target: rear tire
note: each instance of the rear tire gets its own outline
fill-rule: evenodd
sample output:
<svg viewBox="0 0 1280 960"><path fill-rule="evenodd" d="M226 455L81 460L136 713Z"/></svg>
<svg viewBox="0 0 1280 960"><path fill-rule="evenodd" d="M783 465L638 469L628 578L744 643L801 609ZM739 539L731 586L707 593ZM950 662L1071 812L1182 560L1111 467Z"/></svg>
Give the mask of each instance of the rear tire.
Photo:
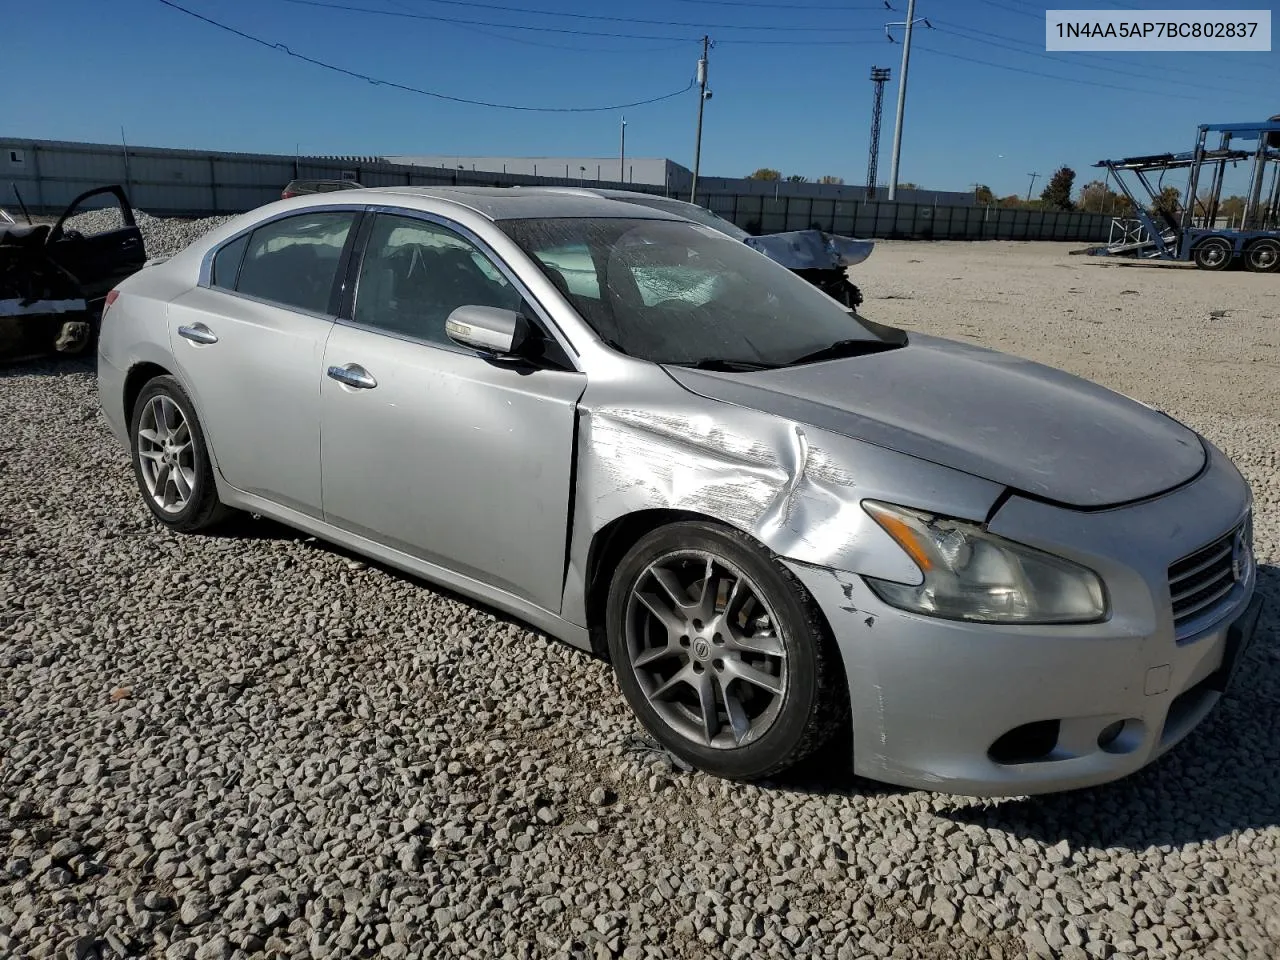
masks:
<svg viewBox="0 0 1280 960"><path fill-rule="evenodd" d="M1193 251L1193 258L1197 267L1204 270L1215 271L1225 270L1231 265L1233 258L1233 248L1230 242L1220 237L1210 237L1200 243Z"/></svg>
<svg viewBox="0 0 1280 960"><path fill-rule="evenodd" d="M179 532L189 533L210 529L233 512L219 501L210 460L202 431L193 404L176 378L164 374L149 381L139 394L130 417L130 447L136 480L145 503L160 523Z"/></svg>
<svg viewBox="0 0 1280 960"><path fill-rule="evenodd" d="M1245 264L1250 271L1260 273L1273 273L1280 272L1280 241L1269 239L1262 239L1251 244L1244 253Z"/></svg>
<svg viewBox="0 0 1280 960"><path fill-rule="evenodd" d="M641 538L621 560L611 584L605 617L608 649L622 692L645 728L671 752L702 771L730 779L757 779L780 773L821 748L847 720L847 691L838 655L817 606L802 585L774 557L741 532L707 521L685 521L662 527Z"/></svg>

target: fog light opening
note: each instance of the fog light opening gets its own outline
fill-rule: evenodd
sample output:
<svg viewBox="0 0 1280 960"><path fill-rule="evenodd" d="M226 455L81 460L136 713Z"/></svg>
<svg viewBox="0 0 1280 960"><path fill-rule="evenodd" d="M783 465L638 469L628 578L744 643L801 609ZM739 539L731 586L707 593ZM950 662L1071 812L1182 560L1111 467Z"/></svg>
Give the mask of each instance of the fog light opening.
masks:
<svg viewBox="0 0 1280 960"><path fill-rule="evenodd" d="M1129 718L1110 723L1100 731L1097 739L1098 747L1110 754L1126 754L1136 749L1143 740L1145 728L1141 720L1136 718Z"/></svg>
<svg viewBox="0 0 1280 960"><path fill-rule="evenodd" d="M1123 731L1126 721L1120 720L1106 726L1099 734L1097 740L1098 746L1105 749L1115 742Z"/></svg>
<svg viewBox="0 0 1280 960"><path fill-rule="evenodd" d="M1047 720L1025 724L1005 733L990 746L988 754L992 762L1007 765L1036 762L1049 759L1057 745L1061 724L1061 720Z"/></svg>

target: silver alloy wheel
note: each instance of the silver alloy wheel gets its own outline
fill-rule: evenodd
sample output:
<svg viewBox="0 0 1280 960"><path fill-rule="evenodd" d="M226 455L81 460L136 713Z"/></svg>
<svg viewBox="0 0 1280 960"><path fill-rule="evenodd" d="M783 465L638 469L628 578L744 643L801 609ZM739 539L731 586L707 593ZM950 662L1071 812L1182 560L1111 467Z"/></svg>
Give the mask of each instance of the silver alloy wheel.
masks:
<svg viewBox="0 0 1280 960"><path fill-rule="evenodd" d="M776 721L788 688L787 653L774 613L762 599L759 587L744 573L720 557L701 551L676 551L654 560L640 575L627 602L625 639L633 673L651 706L671 728L699 745L720 749L737 748L759 739Z"/></svg>
<svg viewBox="0 0 1280 960"><path fill-rule="evenodd" d="M167 513L179 513L186 507L191 497L196 480L195 454L189 424L179 405L170 397L159 393L148 401L141 415L135 442L142 476L148 492L157 506Z"/></svg>

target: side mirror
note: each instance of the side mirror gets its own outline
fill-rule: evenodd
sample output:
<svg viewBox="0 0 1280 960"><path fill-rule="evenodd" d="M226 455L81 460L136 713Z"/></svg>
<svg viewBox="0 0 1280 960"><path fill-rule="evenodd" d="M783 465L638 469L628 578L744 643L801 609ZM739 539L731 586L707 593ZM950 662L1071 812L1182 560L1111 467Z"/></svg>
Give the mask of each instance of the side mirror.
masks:
<svg viewBox="0 0 1280 960"><path fill-rule="evenodd" d="M517 352L521 346L527 331L526 321L518 312L494 307L475 305L465 305L454 309L445 322L445 331L450 340L462 346L498 355L511 355Z"/></svg>

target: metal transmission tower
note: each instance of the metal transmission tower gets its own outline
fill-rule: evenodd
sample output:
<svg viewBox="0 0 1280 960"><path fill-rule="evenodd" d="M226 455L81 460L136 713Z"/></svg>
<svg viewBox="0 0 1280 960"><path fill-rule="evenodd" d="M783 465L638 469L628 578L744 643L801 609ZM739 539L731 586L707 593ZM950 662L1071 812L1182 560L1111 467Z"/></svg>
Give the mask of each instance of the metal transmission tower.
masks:
<svg viewBox="0 0 1280 960"><path fill-rule="evenodd" d="M872 66L870 76L875 86L870 137L866 193L867 199L874 200L876 196L876 187L878 171L879 148L884 92L884 85L890 78L890 68L881 68Z"/></svg>

